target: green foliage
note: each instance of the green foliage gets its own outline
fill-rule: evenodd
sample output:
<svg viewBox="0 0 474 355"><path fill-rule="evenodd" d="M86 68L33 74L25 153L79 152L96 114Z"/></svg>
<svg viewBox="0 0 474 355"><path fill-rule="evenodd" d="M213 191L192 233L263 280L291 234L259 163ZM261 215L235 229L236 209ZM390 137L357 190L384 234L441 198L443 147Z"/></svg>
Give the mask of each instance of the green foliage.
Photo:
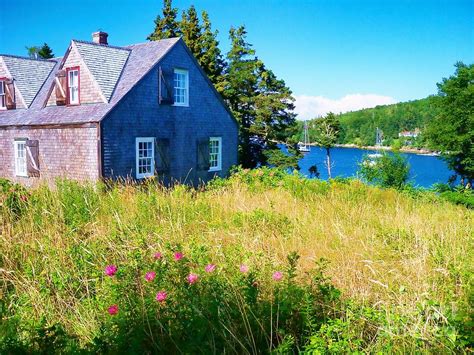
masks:
<svg viewBox="0 0 474 355"><path fill-rule="evenodd" d="M155 25L155 29L147 38L148 40L153 41L169 38L177 37L181 35L181 31L177 19L178 9L172 7L172 0L163 0L162 16L158 15L154 21Z"/></svg>
<svg viewBox="0 0 474 355"><path fill-rule="evenodd" d="M391 144L391 147L393 151L399 151L402 147L402 141L399 139L394 139Z"/></svg>
<svg viewBox="0 0 474 355"><path fill-rule="evenodd" d="M217 38L218 32L217 30L213 31L209 17L206 11L202 11L202 25L201 34L199 41L202 51L197 57L200 64L219 93L222 93L223 89L223 83L224 79L223 74L226 64L222 55Z"/></svg>
<svg viewBox="0 0 474 355"><path fill-rule="evenodd" d="M282 80L277 79L273 72L265 67L262 61L255 56L255 51L246 40L247 33L245 27L230 28L231 48L227 55L227 67L225 73L225 82L223 94L240 125L240 142L239 153L241 165L245 167L254 167L266 162L266 150L276 149L275 140L280 138L286 128L294 125L296 116L293 112L294 107L292 93Z"/></svg>
<svg viewBox="0 0 474 355"><path fill-rule="evenodd" d="M324 118L318 119L313 123L316 128L315 139L318 144L326 149L326 165L328 172L328 177L331 178L331 164L330 150L336 143L340 134L340 122L337 116L330 112Z"/></svg>
<svg viewBox="0 0 474 355"><path fill-rule="evenodd" d="M370 183L373 183L382 187L391 187L401 189L406 185L409 175L409 165L403 157L399 153L389 154L385 153L379 158L372 160L367 157L366 156L359 165L359 169L358 174L364 179Z"/></svg>
<svg viewBox="0 0 474 355"><path fill-rule="evenodd" d="M341 130L339 118L333 113L331 112L324 117L320 119L316 119L314 123L315 127L315 134L314 138L319 145L325 148L332 148L337 142Z"/></svg>
<svg viewBox="0 0 474 355"><path fill-rule="evenodd" d="M6 179L0 178L0 212L11 214L10 215L15 218L19 218L27 206L30 196L29 192L22 186L18 184L12 183Z"/></svg>
<svg viewBox="0 0 474 355"><path fill-rule="evenodd" d="M44 43L39 49L38 54L40 58L45 59L49 59L54 57L54 54L52 50L47 43Z"/></svg>
<svg viewBox="0 0 474 355"><path fill-rule="evenodd" d="M455 65L456 69L455 74L448 78L444 78L441 83L438 83L438 96L433 99L433 104L438 108L438 113L428 126L427 135L431 147L440 150L449 167L465 180L465 184L470 183L470 187L474 181L474 70L474 64L466 65L460 62Z"/></svg>
<svg viewBox="0 0 474 355"><path fill-rule="evenodd" d="M472 189L466 188L463 186L454 187L444 184L437 184L432 188L437 192L438 192L441 197L448 201L452 203L466 206L467 208L474 209L474 193Z"/></svg>
<svg viewBox="0 0 474 355"><path fill-rule="evenodd" d="M65 225L72 229L80 228L84 226L87 222L91 220L94 215L97 211L98 205L98 196L94 190L94 186L81 185L75 181L65 180L59 180L57 183L58 194L62 208L62 215Z"/></svg>
<svg viewBox="0 0 474 355"><path fill-rule="evenodd" d="M290 169L299 169L298 162L300 158L300 154L285 154L281 149L278 148L270 150L264 150L264 154L266 158L266 161L269 166L274 167L280 168L285 170Z"/></svg>

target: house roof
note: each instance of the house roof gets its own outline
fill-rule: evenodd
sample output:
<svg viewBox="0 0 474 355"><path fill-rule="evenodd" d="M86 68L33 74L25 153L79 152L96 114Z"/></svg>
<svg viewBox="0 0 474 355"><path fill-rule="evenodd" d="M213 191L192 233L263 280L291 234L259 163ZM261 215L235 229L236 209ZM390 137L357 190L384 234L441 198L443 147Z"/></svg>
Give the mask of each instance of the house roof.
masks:
<svg viewBox="0 0 474 355"><path fill-rule="evenodd" d="M20 92L26 106L29 107L53 69L56 64L56 60L41 60L15 56L7 55L1 55L8 71L15 81L15 85Z"/></svg>
<svg viewBox="0 0 474 355"><path fill-rule="evenodd" d="M179 42L181 38L171 38L158 41L139 44L123 47L106 46L94 43L74 40L75 44L89 69L91 71L108 101L107 103L87 104L72 107L58 106L44 106L53 84L56 72L62 64L56 61L47 61L53 64L49 74L43 81L41 88L32 102L28 110L20 109L0 111L0 126L12 126L58 124L76 124L101 121L110 110L148 73L169 51L175 44ZM98 74L96 69L100 68L106 68L107 75ZM97 65L96 61L101 61L103 67Z"/></svg>
<svg viewBox="0 0 474 355"><path fill-rule="evenodd" d="M128 48L115 47L106 45L99 45L94 43L75 40L73 40L79 53L98 84L105 98L109 102L130 53Z"/></svg>

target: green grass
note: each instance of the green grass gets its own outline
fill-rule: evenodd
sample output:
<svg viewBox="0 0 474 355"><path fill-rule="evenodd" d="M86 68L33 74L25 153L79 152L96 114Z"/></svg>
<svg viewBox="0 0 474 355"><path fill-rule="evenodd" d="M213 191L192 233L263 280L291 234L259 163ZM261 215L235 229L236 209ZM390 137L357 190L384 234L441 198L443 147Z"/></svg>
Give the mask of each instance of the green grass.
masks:
<svg viewBox="0 0 474 355"><path fill-rule="evenodd" d="M234 352L238 353L277 352L422 352L443 353L472 351L473 346L473 211L429 192L407 193L367 186L358 181L340 180L329 183L267 169L236 172L231 178L215 180L205 188L193 189L183 186L166 189L150 181L142 185L89 186L61 180L54 189L40 187L29 192L2 183L0 229L0 352L145 352ZM104 267L110 264L118 265L118 274L110 278L104 275ZM163 304L155 300L156 292L166 290L168 297ZM191 286L186 279L189 273L199 274L199 281ZM146 283L144 276L149 270L158 273L154 281ZM113 304L119 305L118 315L110 316L106 310ZM173 261L173 252L182 251L186 257L180 262ZM205 273L204 267L210 263L218 265L214 273ZM283 281L274 281L271 275L276 271L283 271ZM157 251L164 254L159 262L152 257ZM249 273L239 271L240 264L248 265Z"/></svg>

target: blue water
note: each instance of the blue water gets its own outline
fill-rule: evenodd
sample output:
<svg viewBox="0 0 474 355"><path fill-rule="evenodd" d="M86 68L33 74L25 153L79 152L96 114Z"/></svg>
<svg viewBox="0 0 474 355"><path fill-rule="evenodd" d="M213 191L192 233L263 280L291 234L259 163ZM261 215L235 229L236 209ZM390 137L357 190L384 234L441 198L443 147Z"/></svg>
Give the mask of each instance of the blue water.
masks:
<svg viewBox="0 0 474 355"><path fill-rule="evenodd" d="M419 155L410 153L401 154L406 157L410 167L410 182L416 186L429 188L436 183L446 183L453 172L449 170L445 162L438 157ZM374 151L352 148L331 148L332 167L331 171L333 177L355 177L358 169L358 163L362 161L365 154L375 153ZM326 154L325 150L319 147L311 147L311 152L305 154L299 163L301 173L309 177L309 167L316 164L321 179L328 179L327 169L325 163Z"/></svg>

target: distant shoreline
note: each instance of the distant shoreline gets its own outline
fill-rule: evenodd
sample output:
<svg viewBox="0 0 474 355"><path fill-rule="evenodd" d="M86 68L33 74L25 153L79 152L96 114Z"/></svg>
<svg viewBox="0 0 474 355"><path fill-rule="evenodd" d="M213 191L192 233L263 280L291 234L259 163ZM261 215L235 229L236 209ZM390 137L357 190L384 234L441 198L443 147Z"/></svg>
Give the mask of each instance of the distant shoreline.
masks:
<svg viewBox="0 0 474 355"><path fill-rule="evenodd" d="M438 156L441 155L437 152L428 149L422 148L401 147L400 152L407 153L412 153L420 155ZM392 147L388 146L382 146L378 147L374 146L358 146L354 144L336 144L335 147L346 148L352 148L370 150L374 150L393 151Z"/></svg>

